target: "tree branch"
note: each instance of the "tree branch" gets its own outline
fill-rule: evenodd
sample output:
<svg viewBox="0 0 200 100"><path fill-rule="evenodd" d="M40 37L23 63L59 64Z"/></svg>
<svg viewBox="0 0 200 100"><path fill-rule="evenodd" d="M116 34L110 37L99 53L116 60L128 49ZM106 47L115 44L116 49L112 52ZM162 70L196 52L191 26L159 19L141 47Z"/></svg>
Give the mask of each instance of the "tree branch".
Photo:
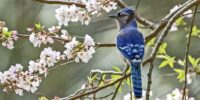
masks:
<svg viewBox="0 0 200 100"><path fill-rule="evenodd" d="M149 100L150 92L152 81L152 75L154 64L153 66L153 61L150 62L149 73L147 74L148 78L147 88L146 95L146 100Z"/></svg>
<svg viewBox="0 0 200 100"><path fill-rule="evenodd" d="M118 83L120 84L118 84L113 96L111 100L114 100L118 92L121 85L123 81L123 80Z"/></svg>
<svg viewBox="0 0 200 100"><path fill-rule="evenodd" d="M182 100L186 100L186 94L187 82L187 78L188 66L188 61L189 63L188 59L189 61L188 57L190 48L190 44L192 32L193 30L192 29L194 25L194 21L196 13L193 13L192 19L191 22L190 30L189 35L187 42L186 50L185 57L186 61L185 72L185 80L184 84L183 93ZM194 8L194 12L196 12L198 7L198 6L197 4Z"/></svg>
<svg viewBox="0 0 200 100"><path fill-rule="evenodd" d="M66 5L76 5L77 7L84 8L87 6L85 5L80 3L72 2L67 2L56 0L33 0L33 1L41 3L51 4L55 4Z"/></svg>
<svg viewBox="0 0 200 100"><path fill-rule="evenodd" d="M78 94L72 97L68 98L69 97L62 98L62 100L73 100L77 99L81 97L85 97L84 96L92 94L97 92L101 90L109 87L114 85L122 80L123 80L129 77L131 75L129 74L126 75L110 83L100 87L88 92L80 94Z"/></svg>

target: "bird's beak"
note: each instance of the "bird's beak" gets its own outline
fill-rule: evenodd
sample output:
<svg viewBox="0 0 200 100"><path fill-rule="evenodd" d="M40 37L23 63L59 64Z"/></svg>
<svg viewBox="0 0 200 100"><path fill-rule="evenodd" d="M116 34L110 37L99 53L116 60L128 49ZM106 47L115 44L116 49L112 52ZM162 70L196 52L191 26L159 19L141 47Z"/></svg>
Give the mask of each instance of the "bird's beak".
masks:
<svg viewBox="0 0 200 100"><path fill-rule="evenodd" d="M118 18L117 14L112 14L114 15L109 15L110 18Z"/></svg>

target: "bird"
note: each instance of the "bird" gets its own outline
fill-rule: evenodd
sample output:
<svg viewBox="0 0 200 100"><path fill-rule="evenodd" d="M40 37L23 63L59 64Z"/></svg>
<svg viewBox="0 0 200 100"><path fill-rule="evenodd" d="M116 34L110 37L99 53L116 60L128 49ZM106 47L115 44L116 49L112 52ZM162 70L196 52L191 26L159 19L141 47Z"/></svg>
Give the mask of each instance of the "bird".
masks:
<svg viewBox="0 0 200 100"><path fill-rule="evenodd" d="M133 88L135 98L142 98L142 86L141 67L141 63L144 56L145 47L143 34L139 31L135 17L136 13L136 10L129 7L127 7L122 9L115 14L113 15L108 16L115 19L116 19L117 22L120 29L116 39L116 46L117 48L123 56L124 57L126 58L129 63L131 67L131 76Z"/></svg>

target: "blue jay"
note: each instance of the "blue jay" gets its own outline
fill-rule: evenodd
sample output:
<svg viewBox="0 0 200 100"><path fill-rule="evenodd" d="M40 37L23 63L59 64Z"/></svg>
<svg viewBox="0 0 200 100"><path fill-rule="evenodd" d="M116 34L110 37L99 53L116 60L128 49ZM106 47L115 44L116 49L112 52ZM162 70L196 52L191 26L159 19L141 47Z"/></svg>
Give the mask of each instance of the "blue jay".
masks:
<svg viewBox="0 0 200 100"><path fill-rule="evenodd" d="M130 8L124 8L114 15L109 16L109 17L117 19L118 25L119 23L120 31L118 35L117 34L116 45L121 54L129 61L131 68L131 79L132 77L133 88L134 94L136 98L141 98L142 96L142 89L141 70L141 64L144 54L144 47L145 49L144 43L144 39L142 34L137 28L137 24L134 17L135 15L135 10L134 10Z"/></svg>

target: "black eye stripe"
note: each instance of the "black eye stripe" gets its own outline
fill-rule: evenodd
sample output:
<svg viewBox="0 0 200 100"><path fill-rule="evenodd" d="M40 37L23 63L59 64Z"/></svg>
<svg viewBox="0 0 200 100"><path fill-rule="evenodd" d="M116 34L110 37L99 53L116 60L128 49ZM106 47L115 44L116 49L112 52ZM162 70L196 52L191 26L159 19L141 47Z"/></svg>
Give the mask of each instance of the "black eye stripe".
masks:
<svg viewBox="0 0 200 100"><path fill-rule="evenodd" d="M120 17L124 17L129 15L122 14L120 13L116 14Z"/></svg>

